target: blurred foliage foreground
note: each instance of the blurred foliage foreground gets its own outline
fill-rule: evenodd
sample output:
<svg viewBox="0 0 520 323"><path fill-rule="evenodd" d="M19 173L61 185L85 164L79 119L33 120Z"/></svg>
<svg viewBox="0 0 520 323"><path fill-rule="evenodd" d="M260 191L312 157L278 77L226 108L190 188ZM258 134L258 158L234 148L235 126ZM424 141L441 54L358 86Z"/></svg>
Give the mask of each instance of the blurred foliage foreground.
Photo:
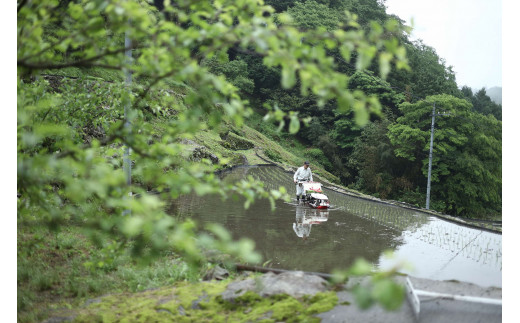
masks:
<svg viewBox="0 0 520 323"><path fill-rule="evenodd" d="M17 13L17 64L18 68L17 149L18 287L26 292L18 294L18 313L31 312L31 299L38 299L32 293L68 287L68 296L106 292L105 276L93 273L100 271L122 270L126 264L135 269L134 262L143 263L168 255L195 269L225 253L225 259L254 263L261 261L250 240L233 241L226 229L214 224L201 228L191 221L181 222L164 213L164 201L186 193L219 194L224 198L239 195L246 197L246 206L257 198L276 199L288 197L284 190L266 191L262 183L249 179L233 185L223 185L213 172L227 162L223 157L215 166L208 158L194 163L185 143L198 132L228 124L239 127L250 113L248 102L242 100L237 89L222 76L215 76L200 64L201 58L224 57L229 49L256 53L267 66L280 69L282 88L298 87L303 95L313 95L319 106L331 101L336 102L338 112L352 111L355 122L365 124L370 113L379 113L380 105L376 97L347 89L348 76L335 71L335 60L326 53L338 48L344 61L354 61L360 71L376 60L384 79L392 65L407 69L405 50L393 36L403 32L397 22L390 20L383 25L374 22L368 31L360 29L355 16L345 12L346 21L330 32L324 29L302 31L295 28L289 15L276 13L260 1L166 1L158 8L144 1L19 1ZM274 106L264 118L288 125L291 133L297 132L302 122L296 113L283 111ZM364 291L365 300L373 298L384 302L403 291L385 280L375 286L376 292ZM45 76L66 71L98 71L95 76L51 83ZM124 147L130 147L133 182L129 185L121 166ZM85 237L85 248L78 247L81 237ZM160 194L147 194L149 187ZM132 81L126 80L123 73L130 74ZM117 259L126 259L118 266ZM124 42L125 34L131 42ZM91 279L86 285L80 281Z"/></svg>

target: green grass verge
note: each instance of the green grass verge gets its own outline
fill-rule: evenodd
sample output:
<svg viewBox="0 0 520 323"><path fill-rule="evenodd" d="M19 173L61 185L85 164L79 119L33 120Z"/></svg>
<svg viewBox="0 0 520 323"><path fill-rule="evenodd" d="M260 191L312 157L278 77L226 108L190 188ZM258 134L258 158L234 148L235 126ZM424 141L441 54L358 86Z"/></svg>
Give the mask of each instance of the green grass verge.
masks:
<svg viewBox="0 0 520 323"><path fill-rule="evenodd" d="M83 303L88 299L115 292L135 292L166 285L181 281L199 281L203 272L192 269L172 254L166 254L158 260L149 265L137 263L128 253L116 253L110 244L100 248L93 245L80 228L71 223L63 226L60 232L54 233L41 226L24 223L18 226L17 253L17 302L19 322L40 322L57 309L68 309Z"/></svg>
<svg viewBox="0 0 520 323"><path fill-rule="evenodd" d="M40 322L48 318L69 317L79 322L106 321L195 321L199 322L230 321L243 321L263 319L267 322L284 321L315 321L314 314L332 309L338 301L334 292L322 293L312 297L297 299L283 294L266 299L254 294L243 296L234 304L224 302L219 296L229 282L239 277L232 271L230 278L222 282L199 282L209 264L198 270L192 269L173 255L166 255L148 265L138 263L126 253L114 254L109 244L102 248L95 247L79 228L70 223L59 232L53 233L39 226L25 224L18 229L18 322Z"/></svg>

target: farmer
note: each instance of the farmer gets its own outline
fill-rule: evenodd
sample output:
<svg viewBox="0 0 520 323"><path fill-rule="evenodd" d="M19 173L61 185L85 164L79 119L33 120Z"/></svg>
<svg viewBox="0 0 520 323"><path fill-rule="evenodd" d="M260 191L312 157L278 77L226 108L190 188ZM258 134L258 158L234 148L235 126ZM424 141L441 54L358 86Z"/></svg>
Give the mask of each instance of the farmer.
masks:
<svg viewBox="0 0 520 323"><path fill-rule="evenodd" d="M298 168L293 177L294 181L296 185L296 194L297 200L299 203L300 197L304 192L303 191L303 186L298 185L298 182L305 181L313 181L311 169L309 167L309 162L305 161L302 167Z"/></svg>

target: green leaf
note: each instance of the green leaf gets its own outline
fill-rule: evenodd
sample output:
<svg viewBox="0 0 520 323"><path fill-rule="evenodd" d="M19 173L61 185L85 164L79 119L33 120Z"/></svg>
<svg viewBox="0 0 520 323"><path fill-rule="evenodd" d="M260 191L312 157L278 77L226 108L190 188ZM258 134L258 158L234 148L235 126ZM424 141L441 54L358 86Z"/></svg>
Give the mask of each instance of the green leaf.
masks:
<svg viewBox="0 0 520 323"><path fill-rule="evenodd" d="M373 270L373 265L368 262L364 259L363 258L359 258L355 260L354 264L350 267L349 272L352 275L361 276L370 274Z"/></svg>
<svg viewBox="0 0 520 323"><path fill-rule="evenodd" d="M405 290L404 286L398 284L390 279L385 279L375 282L372 292L373 298L379 302L386 310L395 310L399 309L403 302L405 295Z"/></svg>
<svg viewBox="0 0 520 323"><path fill-rule="evenodd" d="M352 49L350 44L345 44L340 47L340 52L342 57L348 62L350 61Z"/></svg>
<svg viewBox="0 0 520 323"><path fill-rule="evenodd" d="M358 50L359 56L358 54L358 58L356 62L356 69L358 70L362 70L367 68L370 64L378 49L374 46L366 46L368 47L363 47Z"/></svg>
<svg viewBox="0 0 520 323"><path fill-rule="evenodd" d="M69 3L69 7L68 9L69 13L73 19L78 20L83 14L83 9L80 4Z"/></svg>
<svg viewBox="0 0 520 323"><path fill-rule="evenodd" d="M124 220L123 224L121 229L124 234L129 237L134 237L139 234L144 223L144 219L140 217L132 216Z"/></svg>
<svg viewBox="0 0 520 323"><path fill-rule="evenodd" d="M380 73L382 80L386 79L387 76L390 71L390 61L392 58L392 54L386 52L382 52L379 56L379 61Z"/></svg>
<svg viewBox="0 0 520 323"><path fill-rule="evenodd" d="M229 232L223 227L220 225L216 223L211 223L205 226L211 232L217 236L219 240L226 242L231 241L231 236Z"/></svg>
<svg viewBox="0 0 520 323"><path fill-rule="evenodd" d="M292 115L294 116L291 116L291 120L289 126L289 132L292 134L294 134L298 132L300 128L300 122L297 116L296 115Z"/></svg>
<svg viewBox="0 0 520 323"><path fill-rule="evenodd" d="M282 70L281 77L282 75L281 83L283 87L287 89L291 88L295 85L296 81L296 79L295 72L293 68L285 67Z"/></svg>
<svg viewBox="0 0 520 323"><path fill-rule="evenodd" d="M365 107L365 103L359 100L354 102L354 118L357 125L362 126L366 125L368 123L369 119L369 114L366 108Z"/></svg>
<svg viewBox="0 0 520 323"><path fill-rule="evenodd" d="M371 306L373 305L374 301L368 288L360 285L356 285L352 290L353 295L356 302L361 309L367 309Z"/></svg>
<svg viewBox="0 0 520 323"><path fill-rule="evenodd" d="M270 193L275 199L277 199L281 197L282 195L282 193L276 190L271 190Z"/></svg>

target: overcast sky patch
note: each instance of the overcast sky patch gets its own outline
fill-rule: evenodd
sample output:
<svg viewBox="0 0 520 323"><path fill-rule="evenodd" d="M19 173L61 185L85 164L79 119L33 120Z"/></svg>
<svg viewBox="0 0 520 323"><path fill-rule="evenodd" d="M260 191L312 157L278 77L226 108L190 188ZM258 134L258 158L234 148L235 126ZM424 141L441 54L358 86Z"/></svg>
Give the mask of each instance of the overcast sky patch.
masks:
<svg viewBox="0 0 520 323"><path fill-rule="evenodd" d="M502 86L502 0L439 0L435 1L415 0L386 0L387 13L396 15L410 24L413 17L414 29L412 33L412 39L422 39L425 44L434 48L439 56L445 60L447 66L452 66L456 76L456 80L459 87L465 85L478 89L486 87Z"/></svg>

